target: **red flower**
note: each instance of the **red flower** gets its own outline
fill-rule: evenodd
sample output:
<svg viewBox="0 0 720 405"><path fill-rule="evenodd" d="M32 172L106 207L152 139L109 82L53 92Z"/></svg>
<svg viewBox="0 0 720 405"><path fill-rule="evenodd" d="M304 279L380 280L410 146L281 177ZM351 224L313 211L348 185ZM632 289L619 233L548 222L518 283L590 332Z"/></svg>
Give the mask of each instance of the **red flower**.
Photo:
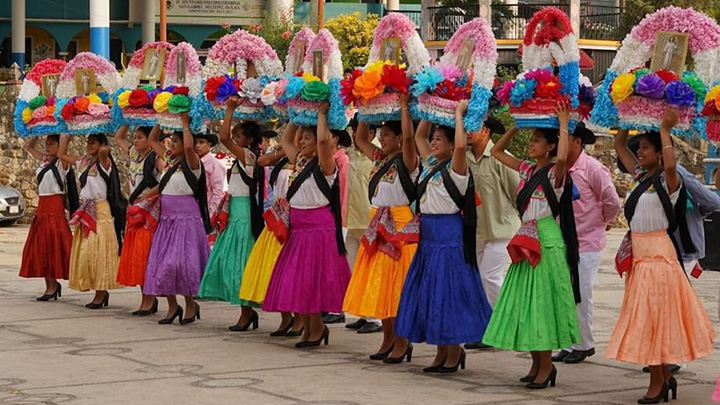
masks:
<svg viewBox="0 0 720 405"><path fill-rule="evenodd" d="M700 115L705 117L709 117L716 116L720 115L720 112L717 107L714 99L712 99L707 102L702 110Z"/></svg>
<svg viewBox="0 0 720 405"><path fill-rule="evenodd" d="M345 105L349 105L357 102L357 100L353 92L354 85L357 78L362 75L362 70L356 69L352 71L350 78L341 80L341 85L340 94L343 101Z"/></svg>
<svg viewBox="0 0 720 405"><path fill-rule="evenodd" d="M187 96L189 93L189 88L185 86L180 86L182 87L176 87L173 92L174 95L178 95L178 94Z"/></svg>
<svg viewBox="0 0 720 405"><path fill-rule="evenodd" d="M69 102L63 106L63 107L61 111L61 115L65 121L70 120L74 115L75 111L73 103Z"/></svg>
<svg viewBox="0 0 720 405"><path fill-rule="evenodd" d="M301 70L297 72L296 72L294 76L298 77L302 77L304 73L305 72Z"/></svg>
<svg viewBox="0 0 720 405"><path fill-rule="evenodd" d="M408 89L413 80L408 77L406 69L402 69L395 65L383 65L382 81L388 89L404 94L408 94Z"/></svg>
<svg viewBox="0 0 720 405"><path fill-rule="evenodd" d="M149 99L147 91L141 89L138 89L131 91L128 101L128 104L133 107L141 107L149 104Z"/></svg>
<svg viewBox="0 0 720 405"><path fill-rule="evenodd" d="M467 98L465 89L456 85L453 81L446 79L438 84L433 94L446 99L455 101L459 101Z"/></svg>
<svg viewBox="0 0 720 405"><path fill-rule="evenodd" d="M216 76L218 77L213 77L207 80L204 90L208 100L213 101L217 98L217 90L221 84L225 81L225 76Z"/></svg>
<svg viewBox="0 0 720 405"><path fill-rule="evenodd" d="M680 79L679 78L676 73L673 72L668 70L663 69L655 72L666 84L671 82L673 81L677 81Z"/></svg>
<svg viewBox="0 0 720 405"><path fill-rule="evenodd" d="M538 83L537 87L535 90L535 96L541 98L559 99L561 96L560 89L562 88L562 84L558 81L557 77L553 77L545 82Z"/></svg>

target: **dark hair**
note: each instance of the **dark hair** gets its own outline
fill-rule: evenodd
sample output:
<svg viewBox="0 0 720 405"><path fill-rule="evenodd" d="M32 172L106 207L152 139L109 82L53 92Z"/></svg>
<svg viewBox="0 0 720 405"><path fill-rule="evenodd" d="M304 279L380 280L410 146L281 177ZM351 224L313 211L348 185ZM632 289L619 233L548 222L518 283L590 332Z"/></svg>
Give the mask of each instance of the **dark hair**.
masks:
<svg viewBox="0 0 720 405"><path fill-rule="evenodd" d="M403 135L402 134L402 126L401 121L387 121L382 124L382 127L385 127L397 136Z"/></svg>
<svg viewBox="0 0 720 405"><path fill-rule="evenodd" d="M237 124L233 129L233 134L238 130L242 131L243 136L251 140L250 142L249 149L255 151L262 141L262 137L263 131L259 124L253 121L247 121Z"/></svg>
<svg viewBox="0 0 720 405"><path fill-rule="evenodd" d="M439 130L443 131L445 135L449 142L454 143L455 141L455 131L454 129L447 126L442 126L438 125L438 126L433 125L431 128L431 139L435 134L437 130Z"/></svg>
<svg viewBox="0 0 720 405"><path fill-rule="evenodd" d="M181 143L184 142L184 135L183 131L173 131L171 137L174 136L178 136L180 140Z"/></svg>
<svg viewBox="0 0 720 405"><path fill-rule="evenodd" d="M357 119L357 112L349 122L348 126L349 126L352 130L354 134L357 130L359 123L359 122Z"/></svg>
<svg viewBox="0 0 720 405"><path fill-rule="evenodd" d="M148 138L152 130L152 127L148 126L140 126L136 128L136 131L140 131L142 133Z"/></svg>
<svg viewBox="0 0 720 405"><path fill-rule="evenodd" d="M49 134L51 135L47 135L46 140L52 140L56 142L57 143L59 143L60 139L60 135L58 134Z"/></svg>
<svg viewBox="0 0 720 405"><path fill-rule="evenodd" d="M102 133L94 133L96 134L91 134L90 133L89 138L95 138L101 145L106 146L108 145L108 140L106 135Z"/></svg>
<svg viewBox="0 0 720 405"><path fill-rule="evenodd" d="M659 132L655 131L649 131L643 134L639 135L638 134L639 140L644 138L647 142L651 143L656 152L660 152L662 149L662 142L661 137Z"/></svg>
<svg viewBox="0 0 720 405"><path fill-rule="evenodd" d="M536 128L538 132L542 134L547 143L556 145L556 147L551 150L549 154L554 158L557 154L557 147L559 140L559 129L551 128Z"/></svg>

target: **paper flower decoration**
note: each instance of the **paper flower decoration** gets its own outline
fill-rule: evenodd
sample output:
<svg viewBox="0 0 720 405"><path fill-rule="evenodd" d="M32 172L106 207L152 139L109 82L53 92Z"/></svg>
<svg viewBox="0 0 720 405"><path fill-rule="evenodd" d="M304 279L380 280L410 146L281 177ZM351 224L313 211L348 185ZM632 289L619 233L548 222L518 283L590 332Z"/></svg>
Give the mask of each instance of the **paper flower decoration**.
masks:
<svg viewBox="0 0 720 405"><path fill-rule="evenodd" d="M67 64L63 60L47 59L36 64L26 76L24 80L17 99L14 117L14 126L16 133L23 137L30 136L36 136L59 133L63 126L53 114L56 104L56 97L46 97L42 94L43 76L48 75L60 75Z"/></svg>
<svg viewBox="0 0 720 405"><path fill-rule="evenodd" d="M204 119L206 115L207 102L203 96L202 68L196 51L190 43L183 42L176 45L169 54L165 78L162 89L148 89L148 101L152 102L153 108L157 114L158 123L162 129L175 131L182 130L182 121L178 114L183 113L189 113L191 132L204 132ZM178 71L178 60L184 60L185 75L180 75Z"/></svg>

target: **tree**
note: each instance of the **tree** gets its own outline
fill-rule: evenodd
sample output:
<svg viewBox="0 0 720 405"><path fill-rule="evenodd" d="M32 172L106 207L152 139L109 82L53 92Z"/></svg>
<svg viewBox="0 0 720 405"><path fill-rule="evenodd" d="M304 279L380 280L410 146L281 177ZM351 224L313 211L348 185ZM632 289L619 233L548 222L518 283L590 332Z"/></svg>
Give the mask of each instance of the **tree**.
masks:
<svg viewBox="0 0 720 405"><path fill-rule="evenodd" d="M373 40L373 33L375 28L379 22L379 16L375 14L368 14L363 16L358 12L354 12L356 13L340 15L327 21L325 26L333 35L338 40L343 62L343 68L352 68L364 66L367 62L372 44Z"/></svg>
<svg viewBox="0 0 720 405"><path fill-rule="evenodd" d="M696 10L704 12L714 19L720 18L720 0L626 0L624 6L619 32L620 38L624 38L631 30L635 26L648 14L652 13L662 8L672 5L677 7L688 8L692 7Z"/></svg>

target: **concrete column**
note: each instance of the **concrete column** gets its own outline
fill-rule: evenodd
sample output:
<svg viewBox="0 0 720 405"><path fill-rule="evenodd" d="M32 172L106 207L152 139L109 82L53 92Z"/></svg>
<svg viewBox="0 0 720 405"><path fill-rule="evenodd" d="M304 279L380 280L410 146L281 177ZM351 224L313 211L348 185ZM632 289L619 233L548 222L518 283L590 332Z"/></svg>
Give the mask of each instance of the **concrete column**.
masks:
<svg viewBox="0 0 720 405"><path fill-rule="evenodd" d="M89 0L90 28L90 51L109 60L110 52L110 17L109 0Z"/></svg>
<svg viewBox="0 0 720 405"><path fill-rule="evenodd" d="M431 39L430 37L431 27L430 14L428 8L435 5L435 0L421 0L421 21L420 34L423 41L427 41Z"/></svg>
<svg viewBox="0 0 720 405"><path fill-rule="evenodd" d="M398 0L387 0L387 6L386 6L388 11L396 11L400 10L400 1Z"/></svg>
<svg viewBox="0 0 720 405"><path fill-rule="evenodd" d="M142 20L142 42L143 44L151 42L155 42L155 18L156 2L151 0L134 0L134 1L143 3L143 7L142 11L143 15Z"/></svg>
<svg viewBox="0 0 720 405"><path fill-rule="evenodd" d="M25 45L26 41L25 20L25 0L12 0L12 29L11 33L12 49L12 61L18 64L21 71L24 70L26 62L25 57L26 49Z"/></svg>
<svg viewBox="0 0 720 405"><path fill-rule="evenodd" d="M484 19L489 23L491 23L492 14L491 9L492 0L479 0L479 17Z"/></svg>
<svg viewBox="0 0 720 405"><path fill-rule="evenodd" d="M572 29L575 34L579 39L580 31L580 0L570 0L570 17Z"/></svg>

